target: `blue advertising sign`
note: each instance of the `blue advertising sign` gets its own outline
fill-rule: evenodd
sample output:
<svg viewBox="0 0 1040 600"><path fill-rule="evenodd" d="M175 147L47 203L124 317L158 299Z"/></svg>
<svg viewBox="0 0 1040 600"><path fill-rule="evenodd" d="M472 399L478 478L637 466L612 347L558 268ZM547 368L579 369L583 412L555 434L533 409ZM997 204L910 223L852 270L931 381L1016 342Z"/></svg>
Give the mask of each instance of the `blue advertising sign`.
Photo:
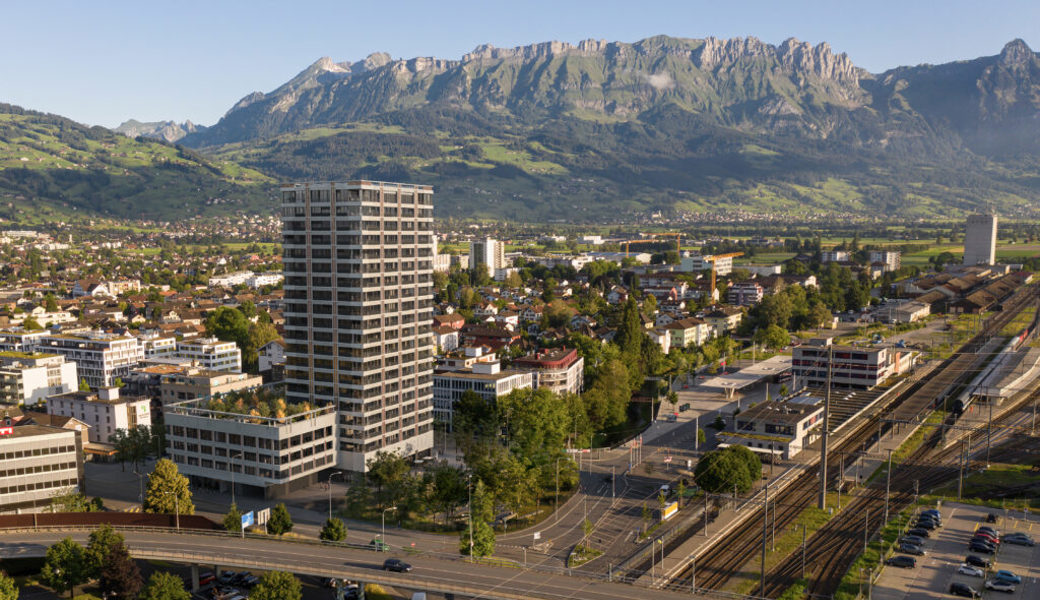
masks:
<svg viewBox="0 0 1040 600"><path fill-rule="evenodd" d="M254 525L254 515L253 511L250 511L241 515L241 526L243 530L250 526Z"/></svg>

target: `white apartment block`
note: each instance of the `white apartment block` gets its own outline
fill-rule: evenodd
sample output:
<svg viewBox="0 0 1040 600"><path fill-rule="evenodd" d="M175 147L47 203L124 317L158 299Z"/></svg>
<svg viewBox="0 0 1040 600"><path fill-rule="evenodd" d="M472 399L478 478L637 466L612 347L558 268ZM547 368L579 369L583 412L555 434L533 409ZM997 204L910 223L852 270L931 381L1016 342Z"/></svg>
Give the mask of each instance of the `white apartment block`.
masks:
<svg viewBox="0 0 1040 600"><path fill-rule="evenodd" d="M870 251L869 256L869 260L870 264L881 263L883 272L892 272L898 270L901 266L901 253L897 251Z"/></svg>
<svg viewBox="0 0 1040 600"><path fill-rule="evenodd" d="M970 215L966 220L965 247L963 265L972 266L981 264L988 265L995 265L995 249L997 237L998 217L994 214L987 215Z"/></svg>
<svg viewBox="0 0 1040 600"><path fill-rule="evenodd" d="M248 278L245 283L249 287L254 289L266 286L275 286L282 282L284 277L282 273L265 273L255 274Z"/></svg>
<svg viewBox="0 0 1040 600"><path fill-rule="evenodd" d="M556 393L569 393L578 394L583 390L584 364L584 359L578 354L576 349L561 348L553 350L544 350L514 360L512 364L513 369L532 372L533 378L533 385L535 389L546 388Z"/></svg>
<svg viewBox="0 0 1040 600"><path fill-rule="evenodd" d="M396 452L404 456L428 456L433 446L432 381L432 264L434 249L432 234L432 187L382 182L359 181L351 182L302 183L282 187L284 289L286 401L335 406L338 412L338 467L357 472L366 471L367 463L378 451Z"/></svg>
<svg viewBox="0 0 1040 600"><path fill-rule="evenodd" d="M111 387L102 387L96 392L84 392L76 391L47 397L47 414L76 418L89 426L89 440L93 443L108 444L113 433L120 429L128 430L140 426L151 426L150 397L120 397L119 388Z"/></svg>
<svg viewBox="0 0 1040 600"><path fill-rule="evenodd" d="M15 514L29 512L40 512L50 509L53 497L80 491L83 477L82 442L78 431L40 425L26 425L11 427L9 423L0 422L0 487L0 514Z"/></svg>
<svg viewBox="0 0 1040 600"><path fill-rule="evenodd" d="M318 473L335 465L336 461L335 429L337 416L335 406L331 405L285 417L263 417L209 410L200 399L168 405L164 410L168 454L193 484L227 490L234 484L238 490L247 487L262 491L265 498L276 498L318 482Z"/></svg>
<svg viewBox="0 0 1040 600"><path fill-rule="evenodd" d="M488 273L492 276L499 270L507 267L504 255L504 244L500 241L489 238L470 242L469 265L470 270L476 269L480 265L486 265L488 269Z"/></svg>
<svg viewBox="0 0 1040 600"><path fill-rule="evenodd" d="M712 263L713 255L692 255L680 258L680 271L685 272L694 272L708 270L712 270ZM733 268L733 257L726 257L714 259L715 271L718 276L724 276L730 274Z"/></svg>
<svg viewBox="0 0 1040 600"><path fill-rule="evenodd" d="M177 341L175 336L165 336L156 334L144 335L138 337L139 343L142 349L144 359L164 358L168 358L176 356L177 346Z"/></svg>
<svg viewBox="0 0 1040 600"><path fill-rule="evenodd" d="M236 343L232 341L221 341L214 337L207 338L195 338L178 341L176 345L176 357L190 360L196 365L205 369L217 371L240 372L242 369L241 352Z"/></svg>
<svg viewBox="0 0 1040 600"><path fill-rule="evenodd" d="M41 337L35 348L40 352L62 354L67 361L75 362L77 366L78 376L94 389L112 386L115 379L128 375L131 369L140 363L143 358L143 352L136 337L100 332L89 332L81 334L49 334Z"/></svg>
<svg viewBox="0 0 1040 600"><path fill-rule="evenodd" d="M69 392L78 388L77 368L74 362L66 362L63 356L55 354L29 353L8 351L0 353L0 403L18 405L27 403L32 404L44 400L47 396Z"/></svg>
<svg viewBox="0 0 1040 600"><path fill-rule="evenodd" d="M850 259L850 254L848 251L840 250L833 250L829 251L825 251L821 252L821 263L838 262L848 262Z"/></svg>
<svg viewBox="0 0 1040 600"><path fill-rule="evenodd" d="M211 276L208 280L208 286L213 287L232 287L236 285L245 285L255 274L251 271L238 271L216 276Z"/></svg>
<svg viewBox="0 0 1040 600"><path fill-rule="evenodd" d="M18 328L0 331L0 351L9 352L7 351L30 353L34 352L41 339L50 334L48 330L38 330L28 331Z"/></svg>
<svg viewBox="0 0 1040 600"><path fill-rule="evenodd" d="M449 371L438 371L434 373L433 400L433 412L436 420L447 424L449 428L452 427L454 406L466 391L474 391L485 400L491 401L506 395L515 390L533 387L533 375L530 371L502 370L499 362L475 363L470 367Z"/></svg>

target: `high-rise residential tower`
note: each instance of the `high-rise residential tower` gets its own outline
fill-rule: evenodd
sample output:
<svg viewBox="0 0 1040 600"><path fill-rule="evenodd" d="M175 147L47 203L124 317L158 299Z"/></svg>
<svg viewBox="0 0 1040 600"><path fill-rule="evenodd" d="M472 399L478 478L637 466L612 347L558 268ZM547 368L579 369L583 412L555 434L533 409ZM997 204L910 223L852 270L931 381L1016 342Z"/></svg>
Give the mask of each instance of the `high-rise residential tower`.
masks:
<svg viewBox="0 0 1040 600"><path fill-rule="evenodd" d="M995 265L995 250L997 235L997 216L993 213L983 215L971 215L967 218L965 238L965 247L963 264L972 266L981 264L988 265Z"/></svg>
<svg viewBox="0 0 1040 600"><path fill-rule="evenodd" d="M337 466L360 473L378 451L396 452L405 456L426 456L433 447L432 406L433 337L429 326L432 320L432 188L427 186L365 181L290 184L282 187L285 314L286 401L337 405Z"/></svg>
<svg viewBox="0 0 1040 600"><path fill-rule="evenodd" d="M470 269L475 269L480 265L487 265L488 271L490 276L494 277L497 270L505 268L506 266L504 254L504 244L500 241L495 240L491 238L487 238L470 242L469 265Z"/></svg>

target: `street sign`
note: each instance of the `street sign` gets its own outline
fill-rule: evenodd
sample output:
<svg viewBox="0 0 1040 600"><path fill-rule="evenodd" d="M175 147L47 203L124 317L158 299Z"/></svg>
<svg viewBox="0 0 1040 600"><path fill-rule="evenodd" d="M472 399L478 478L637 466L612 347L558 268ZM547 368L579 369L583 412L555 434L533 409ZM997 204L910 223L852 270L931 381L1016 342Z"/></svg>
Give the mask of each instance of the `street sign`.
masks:
<svg viewBox="0 0 1040 600"><path fill-rule="evenodd" d="M669 456L664 459L664 463L671 463L673 457L671 456Z"/></svg>
<svg viewBox="0 0 1040 600"><path fill-rule="evenodd" d="M254 525L254 515L253 510L249 512L241 515L241 527L243 531L248 527Z"/></svg>
<svg viewBox="0 0 1040 600"><path fill-rule="evenodd" d="M11 435L15 432L13 427L6 426L4 427L0 427L0 435Z"/></svg>
<svg viewBox="0 0 1040 600"><path fill-rule="evenodd" d="M269 521L271 509L270 508L267 508L256 511L256 525L265 525Z"/></svg>
<svg viewBox="0 0 1040 600"><path fill-rule="evenodd" d="M539 532L534 532L533 535L533 540L536 541L540 540L541 538L541 533Z"/></svg>

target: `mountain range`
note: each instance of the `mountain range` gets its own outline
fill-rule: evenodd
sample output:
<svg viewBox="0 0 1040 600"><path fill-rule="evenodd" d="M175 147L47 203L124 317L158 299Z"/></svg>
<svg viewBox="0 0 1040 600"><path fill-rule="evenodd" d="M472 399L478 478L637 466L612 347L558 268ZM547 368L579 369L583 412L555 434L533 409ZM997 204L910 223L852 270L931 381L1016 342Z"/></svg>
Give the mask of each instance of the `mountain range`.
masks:
<svg viewBox="0 0 1040 600"><path fill-rule="evenodd" d="M995 209L1008 216L1036 215L1040 186L1040 59L1021 39L1010 42L996 55L944 64L901 67L877 74L867 72L823 43L814 46L791 38L776 46L753 39L687 39L656 36L633 43L587 40L577 44L549 42L514 48L479 47L457 60L426 57L398 60L379 52L354 63L322 58L273 91L246 95L213 126L123 123L126 134L161 138L197 150L199 159L243 168L275 179L386 179L435 184L438 215L539 220L606 220L643 215L649 212L788 215L841 214L906 218L931 217L956 218L974 210Z"/></svg>

